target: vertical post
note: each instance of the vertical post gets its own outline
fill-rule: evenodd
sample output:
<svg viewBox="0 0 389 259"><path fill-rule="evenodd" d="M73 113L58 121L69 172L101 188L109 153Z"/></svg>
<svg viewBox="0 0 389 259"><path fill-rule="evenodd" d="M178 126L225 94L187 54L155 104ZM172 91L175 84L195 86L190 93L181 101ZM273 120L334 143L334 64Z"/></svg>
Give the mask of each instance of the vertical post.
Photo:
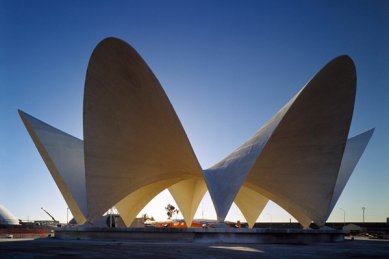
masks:
<svg viewBox="0 0 389 259"><path fill-rule="evenodd" d="M344 218L343 216L344 220L344 224L345 226L346 212L343 208L338 208L343 211L343 214Z"/></svg>
<svg viewBox="0 0 389 259"><path fill-rule="evenodd" d="M69 208L67 208L67 226L69 223L68 216Z"/></svg>
<svg viewBox="0 0 389 259"><path fill-rule="evenodd" d="M366 207L362 207L362 209L363 215L362 213L363 219L363 224L365 221L365 213Z"/></svg>

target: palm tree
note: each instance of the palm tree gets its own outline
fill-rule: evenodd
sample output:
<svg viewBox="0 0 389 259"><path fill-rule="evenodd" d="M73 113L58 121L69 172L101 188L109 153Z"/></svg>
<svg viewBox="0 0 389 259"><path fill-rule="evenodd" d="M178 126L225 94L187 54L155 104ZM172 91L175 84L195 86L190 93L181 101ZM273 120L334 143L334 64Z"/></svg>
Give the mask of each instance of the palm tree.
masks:
<svg viewBox="0 0 389 259"><path fill-rule="evenodd" d="M174 207L174 206L169 203L165 208L169 220L175 215L173 214L177 214L178 216L179 210Z"/></svg>

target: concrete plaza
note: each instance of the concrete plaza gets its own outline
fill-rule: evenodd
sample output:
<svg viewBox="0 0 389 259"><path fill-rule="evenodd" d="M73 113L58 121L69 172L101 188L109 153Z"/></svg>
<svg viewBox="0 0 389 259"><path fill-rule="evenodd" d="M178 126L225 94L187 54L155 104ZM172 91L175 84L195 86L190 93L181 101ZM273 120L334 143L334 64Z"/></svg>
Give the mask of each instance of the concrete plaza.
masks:
<svg viewBox="0 0 389 259"><path fill-rule="evenodd" d="M389 240L373 240L365 239L345 240L344 242L326 243L319 243L307 245L265 244L201 244L197 243L147 242L109 241L67 240L60 240L53 238L31 240L25 239L0 239L0 258L35 258L66 257L70 256L74 257L91 258L248 258L259 257L282 258L334 258L355 257L366 258L370 257L381 258L389 258Z"/></svg>

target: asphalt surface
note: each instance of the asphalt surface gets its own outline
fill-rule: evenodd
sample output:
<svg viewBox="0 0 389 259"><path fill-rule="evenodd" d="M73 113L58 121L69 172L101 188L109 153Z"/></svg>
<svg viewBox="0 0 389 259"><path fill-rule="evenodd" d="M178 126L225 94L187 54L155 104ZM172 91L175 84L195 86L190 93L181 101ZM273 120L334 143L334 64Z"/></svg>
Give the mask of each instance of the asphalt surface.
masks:
<svg viewBox="0 0 389 259"><path fill-rule="evenodd" d="M188 243L138 242L74 240L60 240L53 238L31 240L25 239L0 239L0 258L62 258L66 257L87 258L256 258L260 257L277 258L348 258L352 257L357 258L389 258L389 240L370 240L366 239L350 240L345 240L344 242L328 243L322 243L306 245L264 244L249 244L245 245L239 244L210 244Z"/></svg>

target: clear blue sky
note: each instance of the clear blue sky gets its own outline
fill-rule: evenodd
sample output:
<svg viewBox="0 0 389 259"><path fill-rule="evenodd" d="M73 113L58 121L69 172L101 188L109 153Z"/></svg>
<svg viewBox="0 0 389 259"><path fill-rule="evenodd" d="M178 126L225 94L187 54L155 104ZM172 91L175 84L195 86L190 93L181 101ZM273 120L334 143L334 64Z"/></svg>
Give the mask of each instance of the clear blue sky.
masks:
<svg viewBox="0 0 389 259"><path fill-rule="evenodd" d="M322 67L335 56L349 54L356 63L358 80L356 104L350 134L352 136L375 126L375 133L330 217L330 221L343 221L343 213L338 207L345 208L347 220L360 221L362 217L361 207L366 206L366 221L384 221L389 215L389 86L389 2L385 1L143 1L0 1L0 203L22 219L49 219L39 208L43 206L61 221L66 221L66 204L17 114L19 108L72 135L82 138L82 105L84 81L88 60L95 45L105 37L114 36L125 40L137 49L159 79L171 101L185 129L203 168L210 166L226 156L265 123ZM289 221L290 216L274 204L270 204L259 218L264 221ZM165 193L144 210L158 218L164 219L164 206L173 199ZM202 204L197 216L214 217L215 213L208 195ZM235 207L230 212L228 220L244 219Z"/></svg>

